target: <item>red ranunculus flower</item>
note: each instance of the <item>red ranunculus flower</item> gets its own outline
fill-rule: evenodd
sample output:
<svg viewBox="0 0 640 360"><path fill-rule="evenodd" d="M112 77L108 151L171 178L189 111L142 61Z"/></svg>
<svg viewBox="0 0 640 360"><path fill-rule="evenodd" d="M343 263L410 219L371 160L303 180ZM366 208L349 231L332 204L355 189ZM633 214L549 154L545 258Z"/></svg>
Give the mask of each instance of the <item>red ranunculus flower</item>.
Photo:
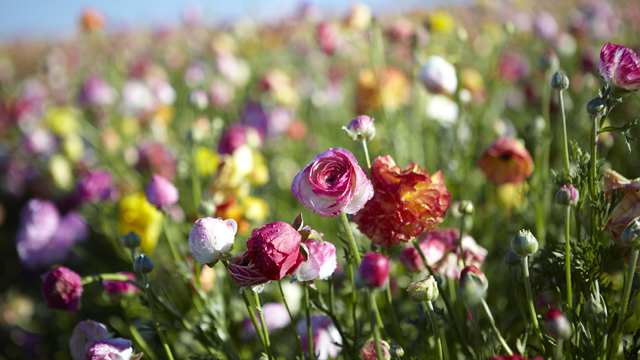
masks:
<svg viewBox="0 0 640 360"><path fill-rule="evenodd" d="M494 142L483 154L478 165L489 181L496 185L501 185L507 183L519 184L532 175L534 168L533 161L530 154L521 142L514 138L506 137L498 137Z"/></svg>
<svg viewBox="0 0 640 360"><path fill-rule="evenodd" d="M383 157L379 157L373 162L371 173L374 195L361 211L355 215L354 220L358 225L360 230L371 239L373 243L388 248L393 244L410 241L427 231L431 230L442 221L451 201L451 195L447 189L440 171L430 176L428 170L422 170L420 166L412 162L402 171L388 155Z"/></svg>
<svg viewBox="0 0 640 360"><path fill-rule="evenodd" d="M253 229L251 238L247 242L248 251L251 262L262 275L269 280L280 280L285 276L294 272L297 268L304 260L302 255L299 251L301 236L291 225L283 222L275 222L266 225L259 229Z"/></svg>
<svg viewBox="0 0 640 360"><path fill-rule="evenodd" d="M243 287L254 286L266 283L270 280L263 276L254 264L250 261L249 250L236 255L229 261L228 267L229 275L239 286Z"/></svg>

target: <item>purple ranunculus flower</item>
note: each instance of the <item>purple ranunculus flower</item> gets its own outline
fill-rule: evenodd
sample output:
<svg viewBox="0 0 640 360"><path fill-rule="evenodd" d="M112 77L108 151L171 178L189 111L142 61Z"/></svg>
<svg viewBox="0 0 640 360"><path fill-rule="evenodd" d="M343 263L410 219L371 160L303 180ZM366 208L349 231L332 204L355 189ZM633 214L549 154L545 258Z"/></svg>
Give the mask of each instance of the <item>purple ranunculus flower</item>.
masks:
<svg viewBox="0 0 640 360"><path fill-rule="evenodd" d="M88 342L104 339L108 339L111 337L105 325L95 321L90 320L86 320L80 322L75 326L69 342L70 353L73 360L82 360L85 353L85 347Z"/></svg>
<svg viewBox="0 0 640 360"><path fill-rule="evenodd" d="M139 292L139 288L134 285L124 281L110 280L103 280L102 283L106 291L111 295L126 295L135 294ZM129 279L135 281L137 276L134 273L126 272L118 272L118 274L126 276Z"/></svg>
<svg viewBox="0 0 640 360"><path fill-rule="evenodd" d="M632 50L624 46L608 43L601 48L600 61L598 65L598 70L605 81L617 87L622 90L623 95L640 90L640 57Z"/></svg>
<svg viewBox="0 0 640 360"><path fill-rule="evenodd" d="M48 308L63 310L75 315L80 303L80 298L83 290L81 278L78 274L65 267L58 267L48 271L42 277L43 282L41 290L42 294Z"/></svg>
<svg viewBox="0 0 640 360"><path fill-rule="evenodd" d="M157 207L170 206L174 204L178 201L179 197L178 189L167 179L157 174L153 174L151 180L146 189L146 198L151 204Z"/></svg>
<svg viewBox="0 0 640 360"><path fill-rule="evenodd" d="M99 170L93 170L83 176L79 180L77 190L80 197L83 202L90 202L110 200L117 196L117 191L114 186L111 173L107 170Z"/></svg>
<svg viewBox="0 0 640 360"><path fill-rule="evenodd" d="M78 96L78 99L81 104L89 106L100 106L112 104L115 100L115 90L99 76L92 75L85 79Z"/></svg>
<svg viewBox="0 0 640 360"><path fill-rule="evenodd" d="M265 303L262 307L267 327L270 332L287 326L290 324L291 320L284 304L278 303ZM245 339L257 339L257 334L254 326L250 318L246 318L241 324L242 332L242 337ZM260 326L261 324L260 319L257 319Z"/></svg>
<svg viewBox="0 0 640 360"><path fill-rule="evenodd" d="M116 338L114 339L104 339L92 341L86 344L83 360L128 360L139 359L139 355L134 355L131 341L121 338Z"/></svg>
<svg viewBox="0 0 640 360"><path fill-rule="evenodd" d="M52 154L56 150L57 146L57 142L54 134L50 131L45 129L40 128L36 128L26 133L24 140L24 146L27 152L31 154L40 155L45 155Z"/></svg>
<svg viewBox="0 0 640 360"><path fill-rule="evenodd" d="M321 242L316 239L308 239L303 242L306 246L309 252L308 260L301 263L293 274L294 277L299 281L310 281L315 279L324 280L333 274L337 266L336 248L331 242Z"/></svg>
<svg viewBox="0 0 640 360"><path fill-rule="evenodd" d="M349 131L351 136L355 135L355 140L363 140L371 141L375 136L375 130L374 119L366 115L360 115L352 120L348 126L347 130Z"/></svg>
<svg viewBox="0 0 640 360"><path fill-rule="evenodd" d="M310 317L310 321L312 330L312 334L313 348L317 355L316 359L321 360L326 360L330 358L336 358L340 352L341 337L338 331L328 316L315 315ZM308 336L306 319L303 319L296 324L296 332L300 335L302 344L303 351L308 355Z"/></svg>
<svg viewBox="0 0 640 360"><path fill-rule="evenodd" d="M296 175L293 181L291 189L294 196L307 209L315 212L322 217L331 217L337 215L341 212L352 214L360 210L373 195L374 190L372 184L352 153L345 149L339 148L332 148L314 157L311 163Z"/></svg>
<svg viewBox="0 0 640 360"><path fill-rule="evenodd" d="M50 265L58 259L51 259L53 262L46 258L45 252L45 258L41 258L42 252L48 245L51 239L58 229L60 222L60 216L58 210L52 202L44 200L34 199L30 199L20 212L20 224L15 236L17 253L24 265L28 268L33 270L42 265Z"/></svg>

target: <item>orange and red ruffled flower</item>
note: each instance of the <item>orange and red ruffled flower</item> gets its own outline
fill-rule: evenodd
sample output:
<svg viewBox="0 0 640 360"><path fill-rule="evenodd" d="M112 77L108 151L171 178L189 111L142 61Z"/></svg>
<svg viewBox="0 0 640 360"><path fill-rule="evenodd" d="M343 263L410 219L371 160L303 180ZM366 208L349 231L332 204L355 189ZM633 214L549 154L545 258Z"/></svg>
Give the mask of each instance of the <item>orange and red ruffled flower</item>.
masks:
<svg viewBox="0 0 640 360"><path fill-rule="evenodd" d="M498 137L494 142L483 154L478 165L489 181L496 185L501 185L507 183L519 184L532 175L534 168L533 161L530 154L521 142L514 138L506 137Z"/></svg>

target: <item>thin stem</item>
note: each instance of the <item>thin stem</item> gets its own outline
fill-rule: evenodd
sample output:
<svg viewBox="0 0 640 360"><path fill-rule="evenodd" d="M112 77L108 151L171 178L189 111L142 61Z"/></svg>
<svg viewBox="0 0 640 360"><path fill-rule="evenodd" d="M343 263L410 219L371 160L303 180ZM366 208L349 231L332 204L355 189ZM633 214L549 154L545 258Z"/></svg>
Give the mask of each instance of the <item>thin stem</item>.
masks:
<svg viewBox="0 0 640 360"><path fill-rule="evenodd" d="M631 292L631 287L640 250L634 247L632 250L631 258L628 265L623 294L620 303L620 308L618 314L618 320L616 328L610 348L610 354L607 358L611 359L617 356L618 345L621 340L624 322L625 324L627 310Z"/></svg>
<svg viewBox="0 0 640 360"><path fill-rule="evenodd" d="M570 236L571 206L566 206L565 221L565 262L566 284L567 303L568 309L567 311L569 323L573 325L573 312L572 308L573 302L572 290L571 273L571 245ZM567 343L567 348L566 352L567 358L570 358L571 347L571 343L570 339Z"/></svg>
<svg viewBox="0 0 640 360"><path fill-rule="evenodd" d="M591 150L590 169L589 183L590 185L590 192L592 203L595 201L597 193L596 182L597 144L598 120L598 116L592 116L592 118Z"/></svg>
<svg viewBox="0 0 640 360"><path fill-rule="evenodd" d="M165 237L169 245L172 256L176 264L180 262L180 258L176 250L173 237L168 223L169 221L167 214L165 214L165 216L162 221L163 228L164 234L165 232Z"/></svg>
<svg viewBox="0 0 640 360"><path fill-rule="evenodd" d="M154 302L147 277L147 274L142 274L143 281L147 297L147 300L149 304L149 307L154 319L154 324L155 326L166 353L169 360L173 360L173 356L168 344L167 340L164 334L161 329L155 309Z"/></svg>
<svg viewBox="0 0 640 360"><path fill-rule="evenodd" d="M257 334L262 344L265 351L266 352L267 352L267 348L264 337L263 333L258 322L252 307L250 301L247 296L245 291L244 290L240 293L242 293L243 299L246 307L248 311L253 324Z"/></svg>
<svg viewBox="0 0 640 360"><path fill-rule="evenodd" d="M196 157L196 150L193 146L191 157L192 162L191 173L192 189L192 193L194 204L194 211L197 215L199 205L201 200L201 185Z"/></svg>
<svg viewBox="0 0 640 360"><path fill-rule="evenodd" d="M558 93L559 100L562 117L563 144L564 164L568 176L570 173L569 152L566 119L564 103L563 94L563 90L559 90Z"/></svg>
<svg viewBox="0 0 640 360"><path fill-rule="evenodd" d="M530 314L532 319L532 323L540 344L543 354L545 350L543 343L544 340L540 329L535 309L533 300L531 287L529 273L528 260L528 256L521 256L521 260L523 271L526 292L529 308Z"/></svg>
<svg viewBox="0 0 640 360"><path fill-rule="evenodd" d="M256 291L252 291L254 297L255 305L259 315L260 320L262 327L267 353L269 359L274 359L272 354L269 336L268 326L265 320L264 314L261 305L259 295Z"/></svg>
<svg viewBox="0 0 640 360"><path fill-rule="evenodd" d="M315 354L313 346L313 335L312 328L310 320L310 303L308 285L305 281L304 286L304 292L305 312L307 331L308 347L309 359L315 359Z"/></svg>
<svg viewBox="0 0 640 360"><path fill-rule="evenodd" d="M298 349L300 353L300 359L304 359L304 353L302 348L301 341L299 335L298 335L295 327L295 323L286 299L281 283L281 281L278 281L278 285L281 295L284 304L286 308L291 321L290 324L291 329L295 338Z"/></svg>
<svg viewBox="0 0 640 360"><path fill-rule="evenodd" d="M466 214L464 213L463 213L461 218L459 232L458 243L460 250L460 256L462 260L464 268L465 266L466 268L466 263L465 256L462 244L462 240L464 229L464 222Z"/></svg>
<svg viewBox="0 0 640 360"><path fill-rule="evenodd" d="M494 332L500 343L507 353L508 355L512 356L513 354L512 350L510 348L501 334L495 323L495 321L493 317L489 307L485 300L486 299L482 299L482 304L486 314L490 321L491 326Z"/></svg>
<svg viewBox="0 0 640 360"><path fill-rule="evenodd" d="M383 360L380 339L380 329L376 321L376 316L372 309L375 302L375 298L373 293L371 290L368 294L368 299L367 306L369 314L370 319L370 323L372 330L374 338L375 343L376 355L377 360Z"/></svg>
<svg viewBox="0 0 640 360"><path fill-rule="evenodd" d="M362 144L365 155L367 165L367 169L370 170L371 168L371 163L366 139L362 139Z"/></svg>
<svg viewBox="0 0 640 360"><path fill-rule="evenodd" d="M439 360L443 360L443 354L442 345L439 332L439 328L436 316L433 305L431 301L425 301L426 305L428 314L430 319L431 325L435 340L438 358Z"/></svg>
<svg viewBox="0 0 640 360"><path fill-rule="evenodd" d="M346 213L342 212L339 215L340 221L345 229L349 242L350 249L354 256L356 262L356 266L360 266L361 259L355 239L350 229L349 222L347 218Z"/></svg>
<svg viewBox="0 0 640 360"><path fill-rule="evenodd" d="M401 331L398 320L393 303L390 284L390 276L388 276L386 282L385 296L389 310L392 319L392 323L394 334L396 340L401 346L403 343L403 339ZM387 251L383 247L382 251L383 255L387 255Z"/></svg>

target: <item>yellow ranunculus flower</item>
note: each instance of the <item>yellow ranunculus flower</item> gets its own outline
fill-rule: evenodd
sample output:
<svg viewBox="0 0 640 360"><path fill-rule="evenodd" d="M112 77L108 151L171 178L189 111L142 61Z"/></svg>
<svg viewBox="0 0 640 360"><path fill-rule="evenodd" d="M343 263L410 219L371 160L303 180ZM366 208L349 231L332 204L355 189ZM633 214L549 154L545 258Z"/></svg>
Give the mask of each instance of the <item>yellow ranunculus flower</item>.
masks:
<svg viewBox="0 0 640 360"><path fill-rule="evenodd" d="M81 160L84 154L84 144L82 139L79 135L75 134L70 134L65 136L62 144L62 149L64 153L71 161L75 163Z"/></svg>
<svg viewBox="0 0 640 360"><path fill-rule="evenodd" d="M217 171L219 163L219 155L213 151L209 147L201 146L196 149L195 155L195 159L199 175L203 177L207 177L213 174Z"/></svg>
<svg viewBox="0 0 640 360"><path fill-rule="evenodd" d="M455 29L455 22L452 16L448 12L442 11L433 11L429 16L429 22L431 31L438 33L448 34L453 32Z"/></svg>
<svg viewBox="0 0 640 360"><path fill-rule="evenodd" d="M173 106L167 105L162 105L157 108L153 114L152 118L154 122L163 125L167 126L172 123L175 115L175 110Z"/></svg>
<svg viewBox="0 0 640 360"><path fill-rule="evenodd" d="M56 135L60 135L61 136L76 133L80 131L80 125L77 120L77 113L73 108L67 107L50 107L46 113L46 123Z"/></svg>
<svg viewBox="0 0 640 360"><path fill-rule="evenodd" d="M59 188L63 190L70 190L74 184L74 180L71 165L69 161L62 155L56 154L49 159L48 166L48 171L53 183Z"/></svg>
<svg viewBox="0 0 640 360"><path fill-rule="evenodd" d="M256 222L263 222L269 214L269 207L267 203L263 199L249 196L243 199L244 213L244 217L248 220Z"/></svg>
<svg viewBox="0 0 640 360"><path fill-rule="evenodd" d="M162 213L147 201L144 193L140 192L128 196L122 199L120 203L119 222L121 235L127 234L132 231L138 234L141 238L141 249L147 254L153 253L158 241L161 232L163 217Z"/></svg>

